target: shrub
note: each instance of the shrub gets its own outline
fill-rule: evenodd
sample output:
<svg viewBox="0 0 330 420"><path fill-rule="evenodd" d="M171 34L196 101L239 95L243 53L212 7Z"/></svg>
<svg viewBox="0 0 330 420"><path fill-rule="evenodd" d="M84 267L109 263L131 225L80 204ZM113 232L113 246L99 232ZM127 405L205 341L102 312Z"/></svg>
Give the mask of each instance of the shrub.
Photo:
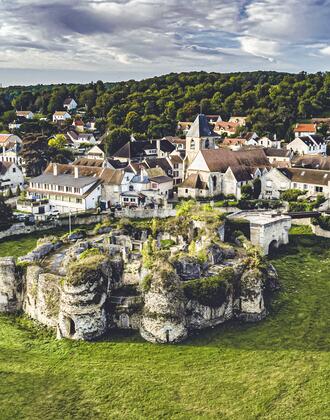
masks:
<svg viewBox="0 0 330 420"><path fill-rule="evenodd" d="M322 215L320 216L312 219L312 224L314 225L318 225L323 229L329 231L330 231L330 216L322 216Z"/></svg>
<svg viewBox="0 0 330 420"><path fill-rule="evenodd" d="M185 295L188 299L195 300L201 304L206 306L215 307L219 307L225 302L229 292L231 290L231 286L234 276L234 272L232 268L226 268L218 274L214 276L192 280L186 281L182 283L183 290Z"/></svg>
<svg viewBox="0 0 330 420"><path fill-rule="evenodd" d="M282 191L281 194L281 199L285 201L292 202L297 201L298 197L302 195L306 194L306 191L302 191L298 189L289 189L285 191Z"/></svg>
<svg viewBox="0 0 330 420"><path fill-rule="evenodd" d="M161 248L164 250L171 248L171 246L175 245L175 242L173 240L169 239L167 239L159 241L161 242Z"/></svg>
<svg viewBox="0 0 330 420"><path fill-rule="evenodd" d="M73 262L69 265L67 275L65 279L66 282L71 285L76 286L85 282L92 282L100 278L101 274L100 265L106 261L106 256L102 255L92 255L82 259Z"/></svg>
<svg viewBox="0 0 330 420"><path fill-rule="evenodd" d="M79 257L81 260L87 258L91 256L100 255L101 255L101 251L97 248L89 248L82 252Z"/></svg>
<svg viewBox="0 0 330 420"><path fill-rule="evenodd" d="M151 275L153 274L147 274L142 280L141 284L141 288L144 293L145 291L145 293L149 291L151 286L153 276Z"/></svg>

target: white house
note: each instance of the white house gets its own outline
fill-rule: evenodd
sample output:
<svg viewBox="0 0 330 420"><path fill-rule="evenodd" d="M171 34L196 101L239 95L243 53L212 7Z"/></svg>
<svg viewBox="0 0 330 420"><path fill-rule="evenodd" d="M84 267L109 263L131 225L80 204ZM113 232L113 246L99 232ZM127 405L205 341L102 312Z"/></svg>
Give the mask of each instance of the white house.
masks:
<svg viewBox="0 0 330 420"><path fill-rule="evenodd" d="M100 179L94 176L90 176L80 173L80 166L49 164L43 174L30 180L28 190L29 198L40 199L48 199L51 210L56 209L61 213L76 212L81 212L98 207L101 196L101 183ZM71 169L70 173L68 169Z"/></svg>
<svg viewBox="0 0 330 420"><path fill-rule="evenodd" d="M265 148L264 151L270 163L271 164L275 166L290 166L291 159L293 158L293 151L289 149L269 148Z"/></svg>
<svg viewBox="0 0 330 420"><path fill-rule="evenodd" d="M326 150L327 144L324 138L320 136L316 135L307 135L309 136L297 137L294 140L287 144L287 149L291 150L296 153L301 155L308 154L326 154Z"/></svg>
<svg viewBox="0 0 330 420"><path fill-rule="evenodd" d="M317 125L314 123L298 123L295 125L294 132L295 137L309 136L312 135L316 134L317 130Z"/></svg>
<svg viewBox="0 0 330 420"><path fill-rule="evenodd" d="M67 98L64 100L63 107L68 111L70 111L76 109L78 104L77 103L73 98Z"/></svg>
<svg viewBox="0 0 330 420"><path fill-rule="evenodd" d="M9 187L14 193L18 187L22 187L24 184L24 178L23 174L21 170L15 163L5 162L0 162L0 191L5 192L9 190Z"/></svg>
<svg viewBox="0 0 330 420"><path fill-rule="evenodd" d="M5 162L14 163L20 167L21 167L23 162L22 158L19 154L22 146L22 140L18 136L11 134L0 134L0 162Z"/></svg>
<svg viewBox="0 0 330 420"><path fill-rule="evenodd" d="M96 145L94 146L86 152L85 156L91 159L100 159L104 160L106 158L106 154L103 146L101 145Z"/></svg>
<svg viewBox="0 0 330 420"><path fill-rule="evenodd" d="M246 145L254 146L258 145L258 141L259 137L256 132L248 132L244 137L246 141Z"/></svg>
<svg viewBox="0 0 330 420"><path fill-rule="evenodd" d="M278 148L278 150L281 146L281 142L275 138L277 137L275 135L273 140L265 136L262 137L257 139L256 141L257 145L258 145L265 148Z"/></svg>
<svg viewBox="0 0 330 420"><path fill-rule="evenodd" d="M263 198L280 198L281 192L290 189L298 189L305 192L307 197L310 196L314 197L320 194L324 194L325 198L329 198L330 186L330 171L319 170L300 168L272 168L269 172L264 174L261 178L261 194Z"/></svg>
<svg viewBox="0 0 330 420"><path fill-rule="evenodd" d="M53 122L61 122L65 121L69 119L71 119L71 115L68 112L64 111L55 111L55 113L53 115Z"/></svg>
<svg viewBox="0 0 330 420"><path fill-rule="evenodd" d="M68 138L72 141L73 146L78 148L84 143L97 144L97 142L93 134L91 133L85 133L77 132L72 130L67 132L67 133Z"/></svg>
<svg viewBox="0 0 330 420"><path fill-rule="evenodd" d="M34 113L31 111L21 111L17 110L16 112L16 116L22 118L29 119L33 119L34 117Z"/></svg>

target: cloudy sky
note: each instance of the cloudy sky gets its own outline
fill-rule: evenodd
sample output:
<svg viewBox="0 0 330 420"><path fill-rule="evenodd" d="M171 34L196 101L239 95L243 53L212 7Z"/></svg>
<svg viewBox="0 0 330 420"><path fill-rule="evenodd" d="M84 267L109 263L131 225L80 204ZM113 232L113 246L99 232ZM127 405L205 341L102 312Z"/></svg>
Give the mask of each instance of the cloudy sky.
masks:
<svg viewBox="0 0 330 420"><path fill-rule="evenodd" d="M196 70L219 71L273 70L295 72L303 70L310 72L330 70L330 0L121 0L114 1L100 0L0 0L0 81L1 85L18 84L67 82L73 81L84 82L101 79L107 81L137 79L171 72Z"/></svg>

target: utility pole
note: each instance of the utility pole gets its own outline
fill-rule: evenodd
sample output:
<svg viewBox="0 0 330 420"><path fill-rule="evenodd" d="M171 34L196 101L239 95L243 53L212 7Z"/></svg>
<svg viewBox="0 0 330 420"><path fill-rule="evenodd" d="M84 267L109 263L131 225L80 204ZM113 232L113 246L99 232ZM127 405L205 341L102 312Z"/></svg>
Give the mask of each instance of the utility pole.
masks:
<svg viewBox="0 0 330 420"><path fill-rule="evenodd" d="M71 236L71 209L69 209L69 233Z"/></svg>

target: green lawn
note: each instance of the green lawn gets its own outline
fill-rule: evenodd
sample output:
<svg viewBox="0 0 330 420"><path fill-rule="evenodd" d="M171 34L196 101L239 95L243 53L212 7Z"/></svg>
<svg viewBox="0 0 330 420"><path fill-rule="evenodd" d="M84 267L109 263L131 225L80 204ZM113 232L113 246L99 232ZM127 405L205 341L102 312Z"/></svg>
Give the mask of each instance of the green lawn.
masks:
<svg viewBox="0 0 330 420"><path fill-rule="evenodd" d="M330 337L329 333L330 295L330 241L308 235L293 235L291 245L273 260L281 277L282 291L274 298L270 316L259 324L249 325L230 323L201 334L180 345L154 345L145 342L136 335L115 336L106 341L96 343L56 341L51 333L38 329L25 319L4 316L0 317L0 419L7 419L152 419L164 418L173 419L233 419L237 420L260 419L330 419Z"/></svg>

